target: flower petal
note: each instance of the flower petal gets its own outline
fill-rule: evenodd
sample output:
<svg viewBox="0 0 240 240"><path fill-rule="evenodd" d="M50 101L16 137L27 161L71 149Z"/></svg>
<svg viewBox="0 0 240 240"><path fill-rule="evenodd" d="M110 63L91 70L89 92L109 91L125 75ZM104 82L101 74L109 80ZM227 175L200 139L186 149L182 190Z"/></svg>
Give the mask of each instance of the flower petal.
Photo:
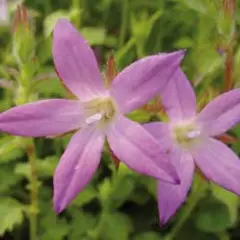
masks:
<svg viewBox="0 0 240 240"><path fill-rule="evenodd" d="M73 136L58 165L55 172L54 177L54 208L57 213L61 212L76 196L85 186L89 181L92 177L98 166L101 158L101 153L104 143L105 136L101 133L96 130L95 126L91 126L83 129L78 132Z"/></svg>
<svg viewBox="0 0 240 240"><path fill-rule="evenodd" d="M184 55L185 51L178 51L173 53L167 54L162 54L146 57L133 63L118 74L116 78L112 81L111 92L112 96L116 99L119 105L121 113L127 113L147 103L151 99L155 97L163 88L167 83L176 70L179 66L180 62Z"/></svg>
<svg viewBox="0 0 240 240"><path fill-rule="evenodd" d="M179 158L179 160L172 160L173 162L180 161L181 164L179 168L180 176L181 183L179 185L175 185L159 181L158 186L158 203L160 223L164 224L174 215L177 210L184 202L185 198L186 198L193 179L194 171L194 162L192 157L189 153L181 151L179 153L178 149L173 149L171 154L171 158Z"/></svg>
<svg viewBox="0 0 240 240"><path fill-rule="evenodd" d="M202 126L205 131L211 136L215 136L223 134L225 132L240 122L240 89L235 89L220 95L220 96L217 97L206 106L200 113L198 117L198 121Z"/></svg>
<svg viewBox="0 0 240 240"><path fill-rule="evenodd" d="M169 126L167 123L159 122L151 122L142 125L146 130L158 140L159 144L159 146L163 149L169 149L173 147L173 142L170 135Z"/></svg>
<svg viewBox="0 0 240 240"><path fill-rule="evenodd" d="M169 117L170 121L174 122L177 121L181 120L188 119L195 116L196 114L196 97L193 89L189 81L182 70L179 68L175 73L169 84L165 87L161 94L161 98L163 106Z"/></svg>
<svg viewBox="0 0 240 240"><path fill-rule="evenodd" d="M48 136L52 136L60 134L79 128L84 119L83 116L83 109L81 103L78 101L73 100L57 99L50 100L43 100L19 106L13 108L0 114L0 131L4 131L14 135L32 137Z"/></svg>
<svg viewBox="0 0 240 240"><path fill-rule="evenodd" d="M240 174L240 161L236 154L224 144L217 140L209 138L206 141L196 153L194 153L194 158L198 166L207 178L213 181L223 187L239 195L240 195L240 186L239 182Z"/></svg>
<svg viewBox="0 0 240 240"><path fill-rule="evenodd" d="M101 94L105 91L104 86L94 53L87 43L71 23L64 19L59 19L54 29L53 38L53 56L56 69L59 76L64 82L64 83L71 92L84 101L91 99Z"/></svg>
<svg viewBox="0 0 240 240"><path fill-rule="evenodd" d="M157 141L153 136L149 133L139 124L135 122L129 120L123 116L119 116L115 123L108 130L107 136L110 147L118 159L123 162L132 169L140 173L148 175L168 182L175 183L179 181L175 168L168 161L168 157L165 153L160 151L160 147Z"/></svg>
<svg viewBox="0 0 240 240"><path fill-rule="evenodd" d="M9 19L8 11L7 7L7 3L6 0L0 0L0 25L7 23L8 23Z"/></svg>

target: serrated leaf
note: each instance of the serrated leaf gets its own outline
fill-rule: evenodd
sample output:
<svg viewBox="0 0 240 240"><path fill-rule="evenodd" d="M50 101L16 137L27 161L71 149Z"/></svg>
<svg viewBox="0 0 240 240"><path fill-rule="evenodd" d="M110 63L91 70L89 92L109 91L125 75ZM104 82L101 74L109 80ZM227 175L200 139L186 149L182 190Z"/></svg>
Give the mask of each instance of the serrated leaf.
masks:
<svg viewBox="0 0 240 240"><path fill-rule="evenodd" d="M13 167L8 165L1 165L0 170L0 182L3 184L0 184L0 193L2 193L7 192L10 188L12 186L18 183L19 179L16 175L13 174Z"/></svg>
<svg viewBox="0 0 240 240"><path fill-rule="evenodd" d="M24 154L23 147L24 149L24 141L23 139L19 137L6 136L1 138L0 139L0 163L3 163L13 161L20 157Z"/></svg>
<svg viewBox="0 0 240 240"><path fill-rule="evenodd" d="M56 167L59 161L59 158L56 156L50 156L43 159L37 161L37 167L38 175L42 177L52 177L54 173Z"/></svg>
<svg viewBox="0 0 240 240"><path fill-rule="evenodd" d="M39 177L52 177L55 169L59 161L59 158L56 156L50 156L44 159L37 159L36 165L37 171ZM29 162L24 162L26 163L18 163L15 168L15 173L18 175L28 178L30 177L30 171L31 171Z"/></svg>
<svg viewBox="0 0 240 240"><path fill-rule="evenodd" d="M5 198L1 197L0 200L0 236L1 236L7 231L12 231L15 226L21 224L23 220L23 206L16 200L12 198Z"/></svg>

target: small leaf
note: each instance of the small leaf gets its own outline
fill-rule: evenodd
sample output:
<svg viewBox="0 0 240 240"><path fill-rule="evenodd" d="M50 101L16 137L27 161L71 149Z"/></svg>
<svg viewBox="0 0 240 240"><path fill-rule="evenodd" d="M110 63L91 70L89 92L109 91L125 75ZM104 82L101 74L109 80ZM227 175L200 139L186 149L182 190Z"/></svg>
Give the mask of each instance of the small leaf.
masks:
<svg viewBox="0 0 240 240"><path fill-rule="evenodd" d="M106 37L106 33L104 28L90 27L86 27L81 29L81 33L91 46L92 45L100 45L104 44L105 39Z"/></svg>
<svg viewBox="0 0 240 240"><path fill-rule="evenodd" d="M105 224L103 229L106 231L101 235L107 240L128 240L133 227L130 219L127 215L119 213L112 213L114 214L109 214L105 216L104 222Z"/></svg>
<svg viewBox="0 0 240 240"><path fill-rule="evenodd" d="M66 11L60 10L55 12L54 12L46 17L43 24L44 24L44 36L47 37L51 34L56 23L59 18L65 18L69 19L70 17L70 13Z"/></svg>
<svg viewBox="0 0 240 240"><path fill-rule="evenodd" d="M13 186L16 185L19 181L19 177L14 174L13 173L13 167L10 165L5 164L0 166L0 182L3 184L0 184L0 193L4 193L8 191L12 185Z"/></svg>
<svg viewBox="0 0 240 240"><path fill-rule="evenodd" d="M0 139L0 162L8 162L16 160L19 157L23 156L24 152L23 150L25 143L23 139L19 137L5 136Z"/></svg>
<svg viewBox="0 0 240 240"><path fill-rule="evenodd" d="M39 177L52 177L54 173L54 171L59 161L58 157L54 156L50 156L42 160L38 159L36 163L37 171ZM31 171L29 162L24 162L26 163L18 163L15 168L15 173L18 175L28 178L30 177L30 171Z"/></svg>
<svg viewBox="0 0 240 240"><path fill-rule="evenodd" d="M7 231L12 231L15 225L20 224L22 223L23 219L23 206L16 200L12 198L5 198L1 197L0 200L0 236L1 236Z"/></svg>
<svg viewBox="0 0 240 240"><path fill-rule="evenodd" d="M63 237L66 237L68 233L70 228L65 219L57 217L53 210L52 209L52 205L51 201L40 201L41 205L40 206L41 212L43 215L41 218L40 224L41 230L41 234L40 239L43 240L61 240L65 238Z"/></svg>
<svg viewBox="0 0 240 240"><path fill-rule="evenodd" d="M196 219L196 226L201 230L205 232L214 233L226 230L231 224L230 214L229 213L228 209L225 204L216 199L211 198L201 206L199 213Z"/></svg>
<svg viewBox="0 0 240 240"><path fill-rule="evenodd" d="M73 206L81 207L82 206L87 203L88 203L92 200L97 197L97 192L94 188L93 186L89 185L80 193L79 193L77 197L73 200L72 205Z"/></svg>
<svg viewBox="0 0 240 240"><path fill-rule="evenodd" d="M215 197L227 206L230 216L231 220L231 224L235 224L237 220L238 215L239 197L231 192L228 191L215 184L213 184L212 191L214 197Z"/></svg>
<svg viewBox="0 0 240 240"><path fill-rule="evenodd" d="M148 122L151 116L150 115L150 114L143 110L139 109L140 110L136 110L128 114L128 116L131 120L136 121L140 123Z"/></svg>
<svg viewBox="0 0 240 240"><path fill-rule="evenodd" d="M87 235L88 231L94 227L96 223L96 219L93 215L89 214L83 212L75 211L72 215L71 229L69 239L72 240L80 239L82 240Z"/></svg>

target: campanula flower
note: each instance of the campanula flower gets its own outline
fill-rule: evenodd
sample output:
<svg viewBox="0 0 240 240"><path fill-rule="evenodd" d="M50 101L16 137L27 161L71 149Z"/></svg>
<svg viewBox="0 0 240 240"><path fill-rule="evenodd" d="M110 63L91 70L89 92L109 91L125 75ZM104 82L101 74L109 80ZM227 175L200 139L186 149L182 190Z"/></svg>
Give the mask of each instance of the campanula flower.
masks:
<svg viewBox="0 0 240 240"><path fill-rule="evenodd" d="M57 167L54 176L54 205L56 212L61 212L83 188L91 179L99 164L102 151L106 136L112 152L125 164L136 171L145 174L173 183L179 180L175 170L165 159L159 149L158 141L139 124L128 119L123 115L146 103L160 91L178 68L185 51L178 51L173 53L150 56L137 61L126 68L116 76L109 87L104 86L94 53L87 43L73 26L66 20L60 19L55 26L53 34L53 58L58 75L68 89L76 96L77 100L57 99L43 100L15 107L5 112L0 115L0 129L14 135L38 137L43 136L54 136L74 130L79 130L74 134Z"/></svg>
<svg viewBox="0 0 240 240"><path fill-rule="evenodd" d="M180 70L174 75L173 79L161 94L163 107L164 106L169 118L169 123L157 122L145 124L145 128L154 136L158 139L161 144L168 151L171 160L179 171L181 184L174 185L159 181L158 186L158 204L161 224L165 224L181 205L184 201L191 185L194 173L195 165L204 174L206 178L235 193L240 195L240 186L239 182L240 176L240 162L238 156L224 144L215 138L230 129L240 121L240 89L236 89L225 93L217 97L206 106L200 113L196 114L196 98L192 87L183 72Z"/></svg>
<svg viewBox="0 0 240 240"><path fill-rule="evenodd" d="M4 24L8 23L9 19L8 10L6 0L0 0L0 25L6 25Z"/></svg>

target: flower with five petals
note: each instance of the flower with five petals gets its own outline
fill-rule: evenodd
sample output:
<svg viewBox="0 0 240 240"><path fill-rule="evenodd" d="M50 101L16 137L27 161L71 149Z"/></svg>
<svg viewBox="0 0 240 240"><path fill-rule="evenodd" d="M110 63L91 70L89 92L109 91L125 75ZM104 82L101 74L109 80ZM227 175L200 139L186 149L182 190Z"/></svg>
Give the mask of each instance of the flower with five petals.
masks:
<svg viewBox="0 0 240 240"><path fill-rule="evenodd" d="M195 165L199 168L206 178L235 193L240 195L240 186L239 182L240 174L240 162L238 156L224 144L214 138L224 133L235 125L239 123L240 119L240 89L235 89L225 93L217 97L212 101L198 114L196 112L196 100L194 92L188 80L180 68L175 74L172 80L161 95L162 99L162 103L169 117L169 123L156 122L144 124L144 126L152 135L156 137L163 148L167 149L170 159L177 169L180 177L180 185L174 185L161 181L158 184L158 201L160 221L161 224L165 224L181 205L184 201L191 185L194 173Z"/></svg>
<svg viewBox="0 0 240 240"><path fill-rule="evenodd" d="M0 130L5 131L14 135L35 137L59 135L74 130L78 130L73 136L56 169L54 176L54 207L57 212L61 212L83 188L91 179L99 164L106 135L110 147L114 154L124 163L135 171L155 177L164 181L173 183L178 181L178 177L174 168L168 161L164 160L165 155L159 151L159 145L155 138L139 124L128 119L123 115L146 103L164 88L173 74L178 68L185 51L179 51L168 54L162 54L146 57L131 64L116 76L109 87L105 87L93 52L86 42L72 25L66 20L60 19L55 26L53 34L53 58L58 75L68 89L76 96L77 100L58 99L42 100L15 107L0 114Z"/></svg>

